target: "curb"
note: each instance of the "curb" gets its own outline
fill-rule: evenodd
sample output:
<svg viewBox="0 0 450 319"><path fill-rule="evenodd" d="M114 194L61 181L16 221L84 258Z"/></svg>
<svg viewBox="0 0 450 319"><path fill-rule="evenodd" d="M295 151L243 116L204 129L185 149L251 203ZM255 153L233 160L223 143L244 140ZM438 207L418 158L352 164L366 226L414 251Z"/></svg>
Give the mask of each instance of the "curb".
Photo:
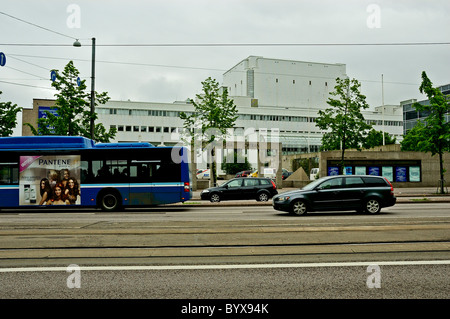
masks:
<svg viewBox="0 0 450 319"><path fill-rule="evenodd" d="M216 203L212 203L206 200L202 200L199 198L195 198L183 203L171 204L171 206L188 207L228 207L256 206L272 206L272 201L270 200L266 202L261 202L250 200L242 200L224 201ZM396 196L397 200L396 205L399 204L412 203L416 204L429 203L450 203L450 196L446 197L438 197L435 195L427 195L425 196Z"/></svg>

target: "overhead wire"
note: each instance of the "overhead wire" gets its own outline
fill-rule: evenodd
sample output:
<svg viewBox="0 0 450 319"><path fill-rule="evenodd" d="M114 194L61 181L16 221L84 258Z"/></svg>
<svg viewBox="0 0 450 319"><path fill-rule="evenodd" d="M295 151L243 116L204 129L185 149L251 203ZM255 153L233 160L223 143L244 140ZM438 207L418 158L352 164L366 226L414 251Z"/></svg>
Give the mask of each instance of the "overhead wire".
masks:
<svg viewBox="0 0 450 319"><path fill-rule="evenodd" d="M0 11L0 14L11 18L19 21L33 26L59 35L69 38L73 39L78 40L77 38L64 34L60 32L55 31L45 27L43 27L34 23L30 22L27 21L11 15L4 12Z"/></svg>
<svg viewBox="0 0 450 319"><path fill-rule="evenodd" d="M210 68L198 67L170 65L154 64L131 62L113 61L97 60L96 59L96 63L102 63L123 65L140 66L156 67L173 68L180 69L201 70L221 72L225 72L229 70L224 69ZM40 56L32 55L14 54L10 54L10 56L15 57L19 56L23 57L45 59L68 60L68 59L69 58L60 57ZM418 83L410 83L394 81L384 81L385 85L386 84L411 85L418 86ZM314 78L329 80L334 80L334 77L314 76L310 75L306 76L297 75L297 77ZM260 72L260 74L271 75L290 75L292 74L282 73ZM381 83L381 80L360 80L360 82ZM73 61L87 62L91 62L91 60L85 59L69 59ZM235 71L238 72L246 72L244 71Z"/></svg>
<svg viewBox="0 0 450 319"><path fill-rule="evenodd" d="M246 47L274 47L279 46L283 47L292 46L370 46L420 46L443 45L450 45L450 42L387 42L385 43L146 43L138 44L140 43L104 44L96 44L96 47ZM0 43L0 45L9 46L27 46L34 47L32 46L55 47L66 47L73 46L73 44L42 43L41 43ZM92 44L87 44L83 46L92 46Z"/></svg>

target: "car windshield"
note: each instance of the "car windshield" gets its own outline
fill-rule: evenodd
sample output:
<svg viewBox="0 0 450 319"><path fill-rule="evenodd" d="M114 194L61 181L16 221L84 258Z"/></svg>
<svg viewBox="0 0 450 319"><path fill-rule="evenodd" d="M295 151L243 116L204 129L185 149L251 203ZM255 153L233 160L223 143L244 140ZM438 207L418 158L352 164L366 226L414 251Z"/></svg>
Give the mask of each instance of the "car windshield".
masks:
<svg viewBox="0 0 450 319"><path fill-rule="evenodd" d="M315 188L315 187L321 183L322 183L325 178L320 178L308 184L301 189L304 190L311 190Z"/></svg>

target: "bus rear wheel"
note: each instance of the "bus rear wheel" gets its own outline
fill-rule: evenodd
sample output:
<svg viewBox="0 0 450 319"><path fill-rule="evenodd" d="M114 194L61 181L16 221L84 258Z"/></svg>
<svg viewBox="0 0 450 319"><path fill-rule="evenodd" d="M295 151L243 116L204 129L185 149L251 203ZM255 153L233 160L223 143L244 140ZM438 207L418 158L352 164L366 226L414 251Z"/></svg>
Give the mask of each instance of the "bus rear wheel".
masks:
<svg viewBox="0 0 450 319"><path fill-rule="evenodd" d="M101 197L100 206L104 211L115 211L119 209L120 205L120 196L114 193L106 193Z"/></svg>

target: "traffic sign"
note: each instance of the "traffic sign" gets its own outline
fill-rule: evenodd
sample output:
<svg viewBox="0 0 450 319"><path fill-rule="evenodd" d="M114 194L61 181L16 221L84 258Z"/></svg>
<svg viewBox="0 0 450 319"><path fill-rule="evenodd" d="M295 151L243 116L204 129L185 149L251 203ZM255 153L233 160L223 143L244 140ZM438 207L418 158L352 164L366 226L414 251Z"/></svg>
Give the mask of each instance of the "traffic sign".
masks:
<svg viewBox="0 0 450 319"><path fill-rule="evenodd" d="M6 55L2 52L0 52L0 66L2 66L3 67L6 63Z"/></svg>
<svg viewBox="0 0 450 319"><path fill-rule="evenodd" d="M81 85L81 81L80 77L77 77L77 85L80 86Z"/></svg>
<svg viewBox="0 0 450 319"><path fill-rule="evenodd" d="M57 71L53 70L51 72L51 80L54 82L56 79L56 72Z"/></svg>

